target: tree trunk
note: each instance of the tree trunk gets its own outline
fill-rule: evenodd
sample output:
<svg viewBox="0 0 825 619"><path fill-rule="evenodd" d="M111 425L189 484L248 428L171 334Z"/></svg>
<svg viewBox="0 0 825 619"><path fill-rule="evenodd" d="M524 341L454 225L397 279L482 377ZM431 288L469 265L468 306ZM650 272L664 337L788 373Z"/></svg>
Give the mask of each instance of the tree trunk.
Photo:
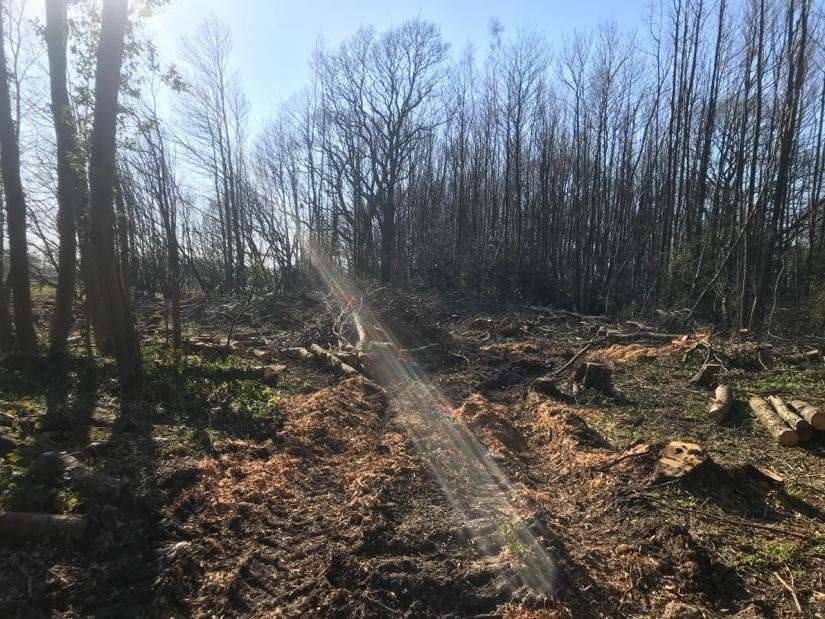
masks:
<svg viewBox="0 0 825 619"><path fill-rule="evenodd" d="M76 222L88 194L82 168L83 155L76 138L75 123L70 105L67 87L67 63L66 52L68 32L65 0L46 0L46 39L48 52L52 109L55 128L58 183L58 224L59 240L58 277L55 304L55 310L50 333L50 353L52 357L60 357L66 353L66 341L73 322L73 304L75 292L76 264Z"/></svg>
<svg viewBox="0 0 825 619"><path fill-rule="evenodd" d="M124 37L128 11L127 0L105 0L103 6L100 44L98 48L95 84L95 112L91 140L90 169L90 245L95 273L98 277L102 299L112 320L116 359L120 376L122 397L126 400L137 398L142 390L143 379L141 354L133 315L115 255L114 240L114 196L116 141L116 122Z"/></svg>
<svg viewBox="0 0 825 619"><path fill-rule="evenodd" d="M395 204L394 189L389 189L383 205L383 219L381 227L381 269L380 274L382 282L387 283L391 282L393 273L393 264L395 248Z"/></svg>
<svg viewBox="0 0 825 619"><path fill-rule="evenodd" d="M26 204L21 180L18 135L12 119L5 49L5 38L2 15L5 9L3 0L0 0L0 164L6 201L8 228L10 267L9 277L13 299L14 321L18 348L25 354L34 355L37 351L37 341L32 314L26 224Z"/></svg>

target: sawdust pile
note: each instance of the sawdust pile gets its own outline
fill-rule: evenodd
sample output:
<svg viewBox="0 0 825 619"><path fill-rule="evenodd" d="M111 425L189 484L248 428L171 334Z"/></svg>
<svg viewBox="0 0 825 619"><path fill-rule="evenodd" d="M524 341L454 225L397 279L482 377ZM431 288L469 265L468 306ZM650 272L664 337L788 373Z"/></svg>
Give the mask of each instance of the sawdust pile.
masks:
<svg viewBox="0 0 825 619"><path fill-rule="evenodd" d="M590 353L588 358L594 361L611 362L621 365L651 362L662 359L672 359L681 357L691 350L708 343L710 337L709 333L700 332L675 338L671 342L659 345L651 345L639 343L621 344L614 344L606 348Z"/></svg>
<svg viewBox="0 0 825 619"><path fill-rule="evenodd" d="M478 393L474 393L464 400L461 406L450 411L453 418L469 427L493 455L504 456L523 451L526 447L526 442L520 430L514 425L508 408L502 405L493 403Z"/></svg>

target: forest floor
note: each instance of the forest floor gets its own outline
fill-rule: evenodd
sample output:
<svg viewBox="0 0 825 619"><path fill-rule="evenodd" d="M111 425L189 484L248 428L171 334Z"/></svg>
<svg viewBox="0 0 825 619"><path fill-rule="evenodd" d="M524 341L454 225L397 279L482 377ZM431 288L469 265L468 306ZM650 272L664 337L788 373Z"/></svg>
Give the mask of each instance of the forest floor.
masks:
<svg viewBox="0 0 825 619"><path fill-rule="evenodd" d="M47 366L0 368L0 432L7 446L0 468L0 510L83 515L89 523L80 539L0 545L0 616L496 616L519 617L618 616L825 616L825 432L794 448L780 448L752 416L745 402L752 394L794 396L825 407L825 364L796 362L791 353L811 344L774 339L770 352L747 334L726 335L699 330L672 341L611 344L595 338L598 327L636 331L639 325L536 308L512 308L407 290L372 291L369 303L424 370L417 376L453 406L445 412L477 436L507 480L519 522L553 562L552 591L536 591L518 582L519 565L531 551L508 522L498 522L480 545L473 525L449 498L461 489L463 472L439 480L419 439L434 428L411 429L409 384L383 384L293 355L289 348L317 343L335 350L354 335L320 294L219 305L188 301L185 306L189 338L225 337L235 321L233 339L244 342L230 354L208 346L176 359L165 344L162 317L150 304L140 312L148 386L146 402L121 412L112 362L85 358L78 337L67 377ZM534 380L562 367L590 341L582 358L611 364L616 393L573 389L569 369L559 373L559 392L543 396ZM688 382L707 355L704 340L724 364L721 381L732 386L738 399L725 424L713 423L706 412L710 392ZM701 444L713 461L698 474L670 481L656 474L657 447L671 439ZM124 482L116 491L39 466L44 453L69 453L95 472ZM285 366L273 385L245 372L262 360Z"/></svg>

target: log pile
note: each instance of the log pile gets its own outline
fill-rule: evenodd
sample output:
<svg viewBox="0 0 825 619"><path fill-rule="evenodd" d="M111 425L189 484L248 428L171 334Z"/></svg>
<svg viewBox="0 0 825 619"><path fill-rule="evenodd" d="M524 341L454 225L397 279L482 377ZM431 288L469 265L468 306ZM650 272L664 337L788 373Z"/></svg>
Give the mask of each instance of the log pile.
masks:
<svg viewBox="0 0 825 619"><path fill-rule="evenodd" d="M798 415L795 411L791 410L787 404L780 398L772 395L768 397L768 400L774 408L777 413L791 428L797 432L800 442L804 442L810 440L812 436L812 430L810 424Z"/></svg>
<svg viewBox="0 0 825 619"><path fill-rule="evenodd" d="M777 396L773 395L766 399L758 396L752 397L749 402L751 409L762 424L781 446L793 446L811 439L815 430L825 430L825 416L819 410L803 400L794 399L789 403Z"/></svg>
<svg viewBox="0 0 825 619"><path fill-rule="evenodd" d="M797 445L799 441L798 433L786 424L784 420L780 417L771 404L763 398L758 396L753 396L749 401L749 405L756 416L779 445L785 447L789 447Z"/></svg>
<svg viewBox="0 0 825 619"><path fill-rule="evenodd" d="M821 431L825 431L825 414L807 402L795 399L790 402L792 407L797 414L810 424L813 429Z"/></svg>

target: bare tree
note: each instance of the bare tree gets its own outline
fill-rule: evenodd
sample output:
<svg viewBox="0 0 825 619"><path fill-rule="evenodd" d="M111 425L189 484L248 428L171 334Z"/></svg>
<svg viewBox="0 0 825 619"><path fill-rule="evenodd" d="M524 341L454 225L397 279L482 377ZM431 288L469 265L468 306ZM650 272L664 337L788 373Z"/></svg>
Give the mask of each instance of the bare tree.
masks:
<svg viewBox="0 0 825 619"><path fill-rule="evenodd" d="M29 273L29 263L26 226L26 203L20 173L20 156L18 136L18 129L15 125L12 117L5 49L5 40L3 24L4 2L0 1L0 165L2 173L6 204L10 253L10 271L9 276L13 298L14 318L17 345L23 353L33 355L37 353L37 343L32 312Z"/></svg>
<svg viewBox="0 0 825 619"><path fill-rule="evenodd" d="M89 173L90 187L90 244L93 254L94 270L99 278L102 295L112 319L115 353L120 376L122 395L127 399L139 397L143 383L142 360L130 301L122 280L115 254L114 237L114 196L116 149L116 128L124 35L128 10L127 0L105 0L103 6L100 41L98 49L95 87L94 124L92 129Z"/></svg>

